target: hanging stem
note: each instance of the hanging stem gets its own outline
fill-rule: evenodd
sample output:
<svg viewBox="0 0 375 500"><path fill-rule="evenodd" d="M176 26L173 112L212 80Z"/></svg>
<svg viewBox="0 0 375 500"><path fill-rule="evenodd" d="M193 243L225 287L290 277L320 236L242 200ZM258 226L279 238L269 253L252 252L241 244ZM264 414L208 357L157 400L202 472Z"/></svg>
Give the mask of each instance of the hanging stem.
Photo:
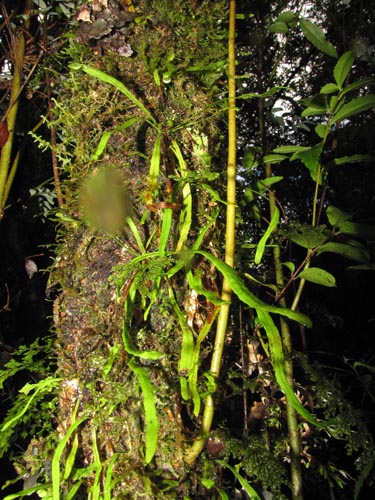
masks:
<svg viewBox="0 0 375 500"><path fill-rule="evenodd" d="M291 468L291 478L292 500L303 500L302 473L300 459L300 450L301 448L297 412L286 397L287 420L288 430L288 439L290 448ZM289 385L293 388L294 382L293 365L290 356L292 348L292 342L290 329L288 323L284 320L280 318L280 330L283 343L283 348L285 356L284 369ZM273 249L273 261L276 279L276 284L280 291L285 287L280 248L276 240ZM258 119L260 132L262 140L262 147L264 156L268 153L267 137L264 116L264 98L258 98ZM259 43L257 49L258 57L258 82L261 81L260 77L263 73L263 46ZM271 190L269 194L269 202L270 220L276 208L276 199L275 192ZM265 166L266 177L272 177L272 169L271 164L267 163ZM287 307L285 297L282 295L279 301L282 307ZM262 89L260 88L260 94Z"/></svg>
<svg viewBox="0 0 375 500"><path fill-rule="evenodd" d="M8 133L8 138L1 151L0 162L0 220L2 219L7 199L10 189L10 182L13 181L18 163L18 157L12 162L12 153L16 120L19 102L19 98L22 87L22 77L26 44L24 32L29 30L31 13L33 6L33 0L27 0L25 5L24 14L25 19L24 30L20 31L19 35L14 47L15 58L13 72L13 77L11 89L9 105L4 120L6 120Z"/></svg>
<svg viewBox="0 0 375 500"><path fill-rule="evenodd" d="M228 63L228 149L227 172L227 197L226 220L225 251L225 261L230 267L234 267L235 243L236 192L236 150L237 146L236 127L236 84L235 79L236 75L235 60L235 24L236 4L235 0L229 0L229 7ZM226 279L224 278L221 297L225 303L221 305L218 318L215 340L211 362L210 373L216 381L219 376L227 328L232 291ZM193 463L203 449L207 436L210 431L213 419L215 409L214 400L214 394L209 394L206 399L201 428L201 432L188 452L186 458L187 463Z"/></svg>
<svg viewBox="0 0 375 500"><path fill-rule="evenodd" d="M297 412L286 397L287 422L288 428L288 436L290 449L291 471L292 500L303 500L302 473L300 458L301 447ZM284 319L280 318L280 328L283 344L283 348L285 356L284 369L289 385L294 387L294 375L293 364L291 360L292 342L290 328L288 323ZM280 290L285 286L280 247L276 241L273 250L273 258L276 280L276 285ZM269 195L269 204L271 218L276 206L276 197L274 191L271 191ZM281 296L279 302L282 307L287 307L285 296ZM271 177L271 164L266 164L266 173L267 177Z"/></svg>

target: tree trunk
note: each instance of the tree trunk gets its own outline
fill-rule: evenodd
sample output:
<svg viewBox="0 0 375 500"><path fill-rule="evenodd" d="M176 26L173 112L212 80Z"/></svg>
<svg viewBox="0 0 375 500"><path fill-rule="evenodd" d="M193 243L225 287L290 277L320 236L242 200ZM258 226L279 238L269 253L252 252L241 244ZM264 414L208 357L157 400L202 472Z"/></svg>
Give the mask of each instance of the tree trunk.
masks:
<svg viewBox="0 0 375 500"><path fill-rule="evenodd" d="M207 320L212 305L189 289L186 276L194 266L194 274L208 290L216 291L215 281L206 265L197 259L181 258L181 250L195 245L215 247L216 216L214 159L219 150L216 100L222 90L217 82L225 69L226 42L222 27L225 22L225 5L221 2L176 1L157 0L138 3L107 1L84 4L78 12L77 42L71 41L68 51L74 62L71 73L64 77L59 95L55 125L60 128L61 143L57 152L64 169L64 208L58 215L66 222L61 228L56 261L52 281L62 288L54 306L54 319L57 335L58 362L62 385L58 408L58 433L61 441L78 425L64 449L65 478L61 486L65 496L76 487L81 499L98 488L112 498L181 498L200 488L194 481L194 470L186 466L184 454L199 426L198 410L193 414L182 354L188 342ZM75 470L87 471L80 475L67 472L69 456L75 457Z"/></svg>

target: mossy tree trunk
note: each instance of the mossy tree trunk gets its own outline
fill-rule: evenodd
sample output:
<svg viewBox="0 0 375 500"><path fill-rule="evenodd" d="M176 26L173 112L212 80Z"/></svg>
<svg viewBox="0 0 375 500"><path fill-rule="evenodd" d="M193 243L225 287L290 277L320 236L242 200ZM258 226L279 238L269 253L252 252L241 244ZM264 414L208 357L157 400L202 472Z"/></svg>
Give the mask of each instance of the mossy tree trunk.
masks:
<svg viewBox="0 0 375 500"><path fill-rule="evenodd" d="M194 466L186 466L185 453L199 427L199 402L190 400L194 388L204 391L203 380L191 381L182 356L189 354L189 342L205 326L208 332L215 306L189 288L187 276L198 281L206 291L217 292L216 275L200 258L182 258L183 250L194 246L219 251L217 188L225 166L221 161L219 120L224 116L217 103L226 93L224 84L226 56L226 6L224 2L155 0L135 2L102 1L85 4L78 9L77 40L71 39L67 52L74 64L61 81L54 124L62 141L56 150L63 170L64 207L58 215L63 219L52 280L62 288L54 306L59 372L62 382L57 415L59 437L63 439L75 419L84 419L64 451L64 469L75 443L79 443L75 456L75 467L91 471L80 477L68 474L61 487L65 495L80 484L77 494L84 498L97 487L110 494L110 498L182 498L202 488L194 478Z"/></svg>

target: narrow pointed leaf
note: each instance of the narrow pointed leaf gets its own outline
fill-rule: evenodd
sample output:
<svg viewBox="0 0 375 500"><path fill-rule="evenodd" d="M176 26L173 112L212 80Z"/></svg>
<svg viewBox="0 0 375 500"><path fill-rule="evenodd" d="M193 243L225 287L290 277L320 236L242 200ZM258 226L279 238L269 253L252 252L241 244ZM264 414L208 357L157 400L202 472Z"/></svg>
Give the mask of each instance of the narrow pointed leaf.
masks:
<svg viewBox="0 0 375 500"><path fill-rule="evenodd" d="M336 158L329 163L328 165L343 165L347 164L360 163L372 161L374 160L374 157L366 154L360 155L362 154L357 154L359 155L354 155L342 157L340 158Z"/></svg>
<svg viewBox="0 0 375 500"><path fill-rule="evenodd" d="M135 362L133 357L128 364L129 366L136 376L140 385L142 393L145 416L145 460L146 464L150 463L156 451L158 438L159 421L158 420L156 411L154 390L148 374L145 368L138 366Z"/></svg>
<svg viewBox="0 0 375 500"><path fill-rule="evenodd" d="M279 163L286 159L287 157L288 156L277 154L271 154L264 156L263 160L265 164L266 163L272 164L276 163Z"/></svg>
<svg viewBox="0 0 375 500"><path fill-rule="evenodd" d="M193 254L197 253L208 259L226 278L228 283L232 290L244 303L258 311L262 310L281 315L289 318L307 326L311 326L312 324L310 318L296 311L267 304L262 301L248 289L235 270L219 259L208 252L201 250L195 250L194 252L190 251L186 252L188 254Z"/></svg>
<svg viewBox="0 0 375 500"><path fill-rule="evenodd" d="M343 96L352 91L357 89L358 88L363 88L369 85L374 84L375 84L375 77L367 77L356 81L344 88L341 94L341 96Z"/></svg>
<svg viewBox="0 0 375 500"><path fill-rule="evenodd" d="M280 213L277 207L275 207L275 209L268 227L258 244L254 260L255 264L259 264L261 262L265 249L266 244L272 233L276 228L278 224L279 220Z"/></svg>
<svg viewBox="0 0 375 500"><path fill-rule="evenodd" d="M136 107L142 111L147 118L150 124L157 128L156 120L145 106L124 84L115 78L97 69L84 64L76 63L72 63L68 66L71 70L76 71L81 70L85 72L89 75L105 83L107 83L113 86L128 98Z"/></svg>
<svg viewBox="0 0 375 500"><path fill-rule="evenodd" d="M335 66L333 74L338 87L341 89L350 70L354 62L355 56L353 51L347 51L340 57Z"/></svg>
<svg viewBox="0 0 375 500"><path fill-rule="evenodd" d="M324 31L317 25L305 19L300 18L300 25L303 32L308 41L310 41L317 49L326 54L333 57L337 57L337 52L334 46L329 42L326 39Z"/></svg>
<svg viewBox="0 0 375 500"><path fill-rule="evenodd" d="M285 145L286 146L281 146L274 149L273 152L276 153L283 153L288 154L306 150L310 148L309 147L303 146Z"/></svg>
<svg viewBox="0 0 375 500"><path fill-rule="evenodd" d="M333 117L332 123L336 123L338 121L346 119L350 117L361 113L375 107L375 97L374 93L369 95L361 96L353 99L341 107L337 113Z"/></svg>
<svg viewBox="0 0 375 500"><path fill-rule="evenodd" d="M271 355L272 365L274 369L276 379L280 387L286 396L289 402L300 415L312 424L319 427L323 427L324 425L318 422L314 416L303 406L296 396L293 389L289 384L286 376L284 366L285 362L281 338L278 330L271 317L267 312L262 310L263 311L258 311L258 317L262 324L266 332L269 343L269 347Z"/></svg>

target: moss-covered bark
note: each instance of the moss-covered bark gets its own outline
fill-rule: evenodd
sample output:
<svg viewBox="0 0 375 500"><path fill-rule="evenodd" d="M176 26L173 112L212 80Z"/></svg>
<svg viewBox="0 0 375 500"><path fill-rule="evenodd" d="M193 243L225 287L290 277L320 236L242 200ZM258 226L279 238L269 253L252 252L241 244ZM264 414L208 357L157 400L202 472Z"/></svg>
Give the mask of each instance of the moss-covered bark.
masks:
<svg viewBox="0 0 375 500"><path fill-rule="evenodd" d="M184 453L199 424L199 418L193 415L191 403L182 399L180 381L184 376L179 367L184 326L197 333L212 307L202 296L200 300L189 292L183 262L173 251L192 246L206 227L201 246L215 245L217 202L215 198L215 181L222 166L216 162L219 149L218 98L226 94L220 81L225 71L225 7L223 2L195 2L155 0L137 2L134 7L123 2L93 2L78 9L77 40L71 39L67 52L74 63L85 64L123 83L135 99L127 98L116 86L82 72L77 64L61 81L55 121L61 140L57 150L63 168L65 205L58 216L67 221L61 227L52 282L59 284L61 291L54 305L59 371L62 381L57 417L59 438L67 434L76 407L77 418L87 417L77 430L79 446L76 455L76 467L93 471L83 478L77 494L86 499L98 479L103 492L110 487L106 473L110 459L114 460L110 498L181 498L197 490L193 472L185 464ZM144 393L140 373L152 384L157 423L145 418ZM215 277L197 260L198 273L206 288L215 291ZM156 451L151 453L148 433L153 423L158 431ZM71 473L62 485L65 496L78 481ZM151 360L141 354L151 350L159 352L161 358ZM106 137L110 138L101 152L97 147ZM98 477L97 469L98 459L103 468ZM65 461L72 447L73 440L66 450Z"/></svg>

